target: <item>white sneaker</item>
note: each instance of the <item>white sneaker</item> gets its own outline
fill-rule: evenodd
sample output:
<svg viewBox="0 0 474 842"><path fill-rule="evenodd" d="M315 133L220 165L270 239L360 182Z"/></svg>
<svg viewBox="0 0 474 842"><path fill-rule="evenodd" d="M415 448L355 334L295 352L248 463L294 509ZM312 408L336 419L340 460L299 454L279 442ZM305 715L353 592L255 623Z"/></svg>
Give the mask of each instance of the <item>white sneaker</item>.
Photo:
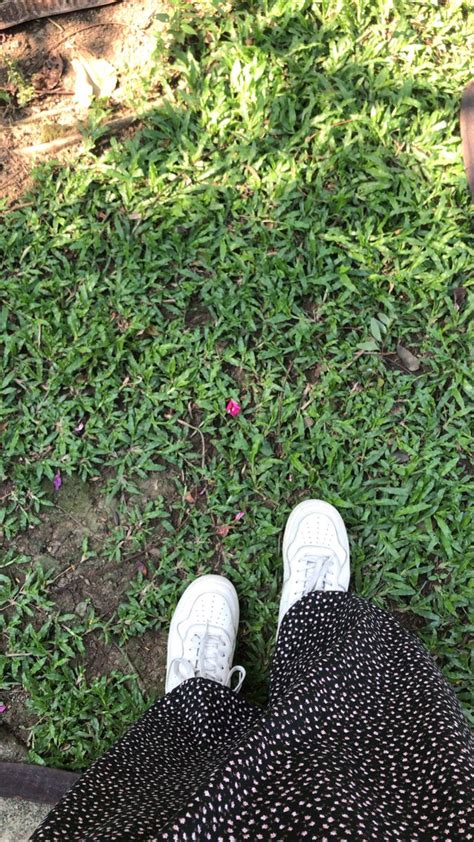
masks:
<svg viewBox="0 0 474 842"><path fill-rule="evenodd" d="M179 600L171 622L168 642L166 694L188 679L198 677L211 679L230 688L232 676L238 672L239 678L234 692L239 692L245 677L245 670L241 667L232 667L239 621L239 605L236 590L229 580L220 575L203 575L194 580L187 588Z"/></svg>
<svg viewBox="0 0 474 842"><path fill-rule="evenodd" d="M350 576L350 561L348 537L342 517L332 505L323 501L310 499L302 502L294 508L289 517L286 525L283 542L284 578L279 614L278 629L285 614L294 603L304 596L314 591L348 591Z"/></svg>

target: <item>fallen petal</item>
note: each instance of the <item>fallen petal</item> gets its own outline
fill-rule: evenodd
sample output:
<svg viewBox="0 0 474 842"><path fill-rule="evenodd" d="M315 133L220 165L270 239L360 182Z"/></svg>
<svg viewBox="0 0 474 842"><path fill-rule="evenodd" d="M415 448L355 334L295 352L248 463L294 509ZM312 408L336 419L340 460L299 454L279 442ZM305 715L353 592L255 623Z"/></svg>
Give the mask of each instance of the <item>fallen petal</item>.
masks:
<svg viewBox="0 0 474 842"><path fill-rule="evenodd" d="M80 421L78 425L74 428L74 432L76 433L81 432L84 428L85 426L83 421Z"/></svg>
<svg viewBox="0 0 474 842"><path fill-rule="evenodd" d="M233 417L237 416L240 412L241 408L238 402L232 399L230 399L227 404L226 407L226 412L232 416Z"/></svg>
<svg viewBox="0 0 474 842"><path fill-rule="evenodd" d="M0 714L4 713L7 709L7 706L5 704L1 703L0 704Z"/></svg>
<svg viewBox="0 0 474 842"><path fill-rule="evenodd" d="M56 491L58 491L62 484L62 479L60 471L58 470L55 475L53 481L53 486Z"/></svg>
<svg viewBox="0 0 474 842"><path fill-rule="evenodd" d="M241 511L234 516L234 520L236 521L240 521L245 515L245 512Z"/></svg>

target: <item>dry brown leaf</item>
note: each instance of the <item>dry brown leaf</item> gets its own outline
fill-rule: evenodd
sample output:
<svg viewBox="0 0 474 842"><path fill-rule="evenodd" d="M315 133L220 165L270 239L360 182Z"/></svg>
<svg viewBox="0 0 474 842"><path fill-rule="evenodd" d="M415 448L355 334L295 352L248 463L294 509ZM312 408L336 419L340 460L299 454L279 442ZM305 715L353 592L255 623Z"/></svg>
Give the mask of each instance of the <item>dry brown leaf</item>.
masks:
<svg viewBox="0 0 474 842"><path fill-rule="evenodd" d="M410 455L407 453L403 451L399 450L395 450L393 455L398 464L404 464L410 461Z"/></svg>
<svg viewBox="0 0 474 842"><path fill-rule="evenodd" d="M220 536L221 537L225 537L227 536L229 532L231 527L230 524L223 524L223 525L216 527L216 534Z"/></svg>
<svg viewBox="0 0 474 842"><path fill-rule="evenodd" d="M54 89L58 84L63 74L64 64L60 55L51 53L48 57L40 70L31 77L31 82L36 91L49 91Z"/></svg>
<svg viewBox="0 0 474 842"><path fill-rule="evenodd" d="M148 574L148 570L145 564L141 561L137 561L135 565L136 568L138 572L140 572L145 578Z"/></svg>

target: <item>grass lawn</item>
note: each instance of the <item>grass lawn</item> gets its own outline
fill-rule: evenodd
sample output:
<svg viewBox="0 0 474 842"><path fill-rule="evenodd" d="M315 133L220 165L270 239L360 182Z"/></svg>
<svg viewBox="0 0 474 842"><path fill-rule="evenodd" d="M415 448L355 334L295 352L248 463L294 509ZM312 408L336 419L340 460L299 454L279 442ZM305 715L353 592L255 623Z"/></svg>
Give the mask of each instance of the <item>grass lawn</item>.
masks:
<svg viewBox="0 0 474 842"><path fill-rule="evenodd" d="M150 96L159 84L164 96L132 139L102 147L100 140L73 167L44 166L28 206L4 214L0 226L2 379L0 412L3 544L0 581L2 648L0 676L7 726L29 740L32 760L78 770L90 764L159 693L164 671L142 653L164 651L167 625L178 597L194 575L215 570L229 576L241 596L241 634L237 660L248 669L247 697L263 702L275 632L281 575L280 542L285 519L295 503L312 494L338 505L350 529L354 591L391 610L425 642L467 708L469 704L468 611L474 584L472 540L472 439L473 241L469 195L461 158L458 122L460 94L469 77L474 28L467 1L409 3L405 0L277 0L176 6L165 43L159 45ZM231 397L243 407L235 418L224 411ZM407 365L400 344L417 358Z"/></svg>

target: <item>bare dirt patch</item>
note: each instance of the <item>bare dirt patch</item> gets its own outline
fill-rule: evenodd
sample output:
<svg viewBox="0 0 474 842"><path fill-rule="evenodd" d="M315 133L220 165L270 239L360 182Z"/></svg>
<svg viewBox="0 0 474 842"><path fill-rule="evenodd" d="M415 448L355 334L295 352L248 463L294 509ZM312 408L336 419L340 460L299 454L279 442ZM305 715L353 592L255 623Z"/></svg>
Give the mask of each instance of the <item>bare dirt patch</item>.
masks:
<svg viewBox="0 0 474 842"><path fill-rule="evenodd" d="M140 79L146 74L157 45L157 38L164 24L156 17L165 11L164 3L159 0L118 0L112 5L28 22L0 33L0 195L14 201L31 183L30 176L33 165L52 157L60 161L68 159L78 151L78 133L87 120L87 110L76 98L76 73L73 66L74 60L84 53L108 61L117 74L117 85L108 103L112 117L119 121L114 132L126 129L133 91L140 92Z"/></svg>
<svg viewBox="0 0 474 842"><path fill-rule="evenodd" d="M159 696L163 691L166 660L167 635L157 631L147 631L138 638L131 639L122 647L112 644L107 644L102 640L91 635L86 640L86 676L88 680L108 674L115 670L135 674L142 691L148 696Z"/></svg>
<svg viewBox="0 0 474 842"><path fill-rule="evenodd" d="M130 524L122 522L124 517L116 498L108 496L102 481L85 483L76 477L64 477L59 492L50 491L52 506L43 510L38 523L9 542L0 542L5 549L12 548L29 557L29 562L9 566L5 570L19 585L23 584L29 570L39 566L53 576L47 587L48 597L61 614L76 614L80 620L93 615L106 623L113 616L120 604L126 600L126 590L139 573L148 577L159 559L161 528L159 522L153 528L146 545L138 551L133 546ZM167 634L159 630L150 630L121 644L111 639L106 641L100 633L92 630L83 637L85 653L81 660L88 681L120 671L126 675L134 674L145 697L155 698L163 692L166 660ZM31 734L37 721L28 704L28 695L22 687L3 692L1 701L8 706L2 720L8 731L23 745L31 746ZM142 511L149 502L162 497L166 507L177 497L172 475L158 474L135 482L139 492L126 503ZM43 609L26 619L35 628L39 628L47 618ZM121 558L111 557L111 548L120 544ZM92 557L83 553L85 538Z"/></svg>
<svg viewBox="0 0 474 842"><path fill-rule="evenodd" d="M38 564L45 570L54 571L55 575L47 591L60 610L86 616L89 604L102 620L107 620L118 607L129 584L146 565L154 565L159 555L160 530L157 526L145 548L133 549L133 532L118 512L117 498L107 496L101 483L85 483L76 477L64 477L60 491L51 495L52 506L41 513L38 525L30 528L15 539L12 544L17 551L31 557L33 566ZM142 510L148 502L162 497L169 501L175 497L175 487L171 477L160 474L136 482L139 494L133 496L133 504ZM23 581L26 573L24 564L11 567L9 572L19 583ZM90 558L83 554L84 540L94 555ZM111 547L120 550L120 560L111 557Z"/></svg>
<svg viewBox="0 0 474 842"><path fill-rule="evenodd" d="M1 698L6 699L7 710L2 719L6 734L10 734L16 742L18 754L21 752L21 747L27 747L29 743L31 731L36 723L37 718L28 707L28 695L23 688L20 687L3 694Z"/></svg>

